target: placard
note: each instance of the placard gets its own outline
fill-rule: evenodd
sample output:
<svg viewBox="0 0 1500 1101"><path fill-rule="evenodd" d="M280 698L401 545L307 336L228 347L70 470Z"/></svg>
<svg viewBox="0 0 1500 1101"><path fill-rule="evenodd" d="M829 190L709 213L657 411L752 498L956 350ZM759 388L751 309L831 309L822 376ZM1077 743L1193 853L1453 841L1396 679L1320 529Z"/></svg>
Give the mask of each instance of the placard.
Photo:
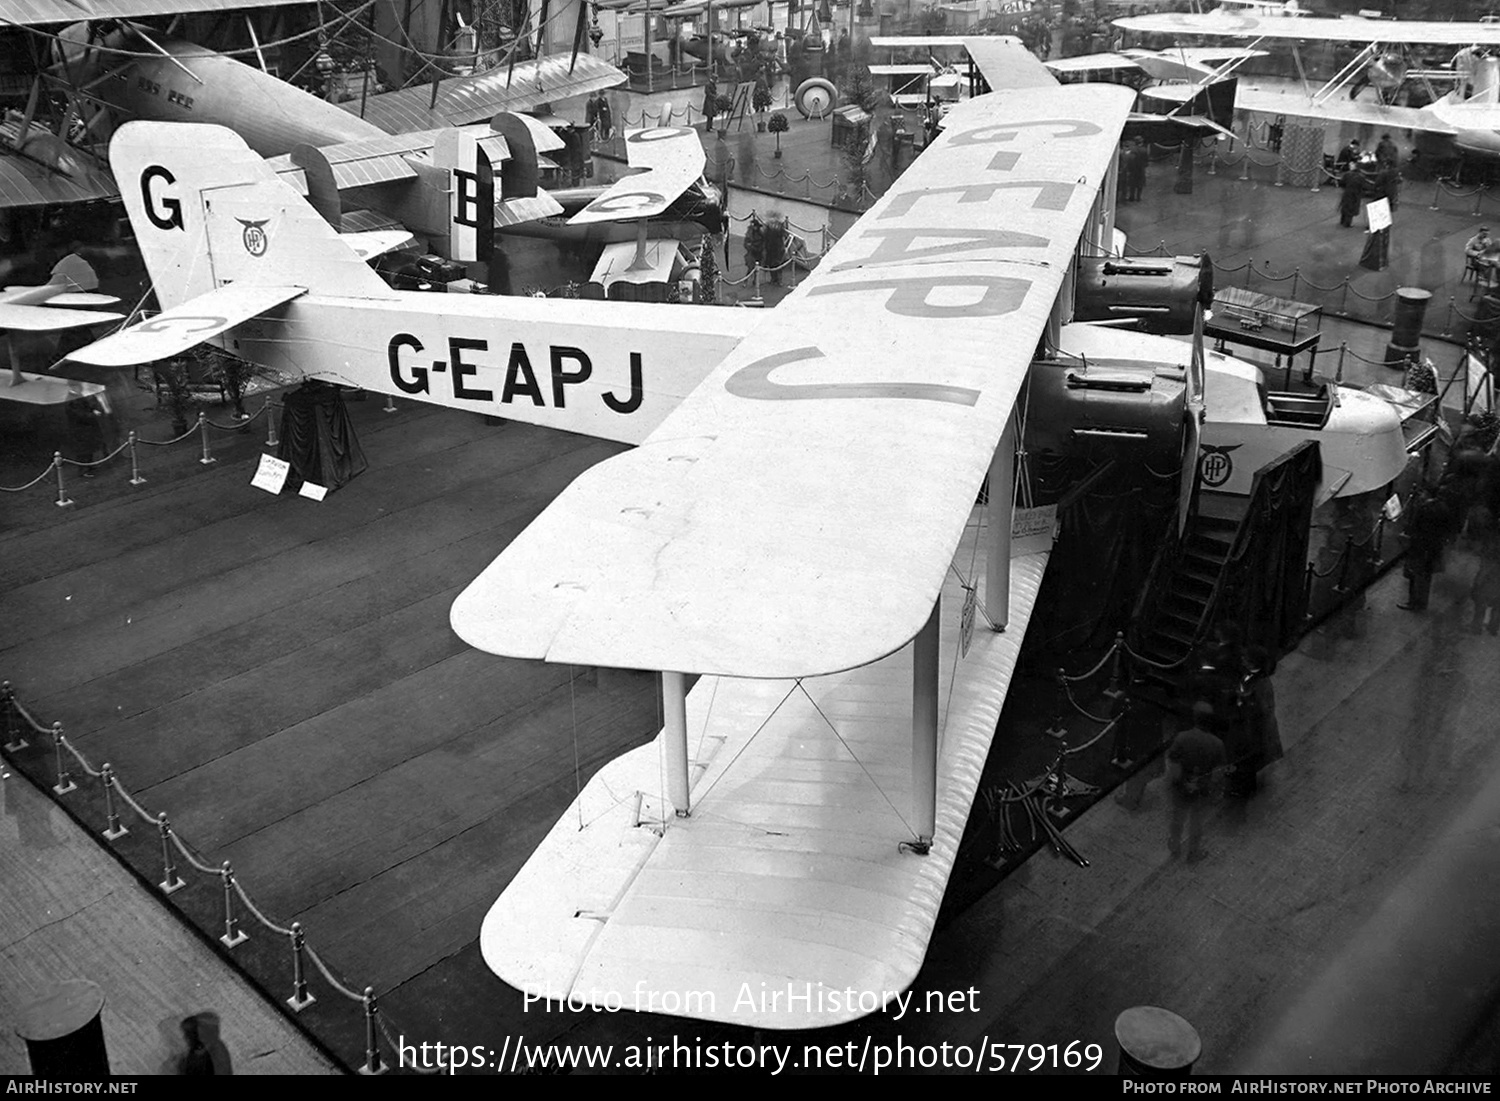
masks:
<svg viewBox="0 0 1500 1101"><path fill-rule="evenodd" d="M308 482L304 482L300 488L299 493L302 496L317 501L321 501L325 498L328 491L327 487L317 484Z"/></svg>
<svg viewBox="0 0 1500 1101"><path fill-rule="evenodd" d="M1387 520L1391 522L1397 521L1400 517L1403 511L1401 502L1398 494L1393 493L1392 495L1385 503L1382 510Z"/></svg>
<svg viewBox="0 0 1500 1101"><path fill-rule="evenodd" d="M1014 508L1012 515L1012 532L1011 557L1050 550L1056 533L1056 505L1050 505L1032 508Z"/></svg>
<svg viewBox="0 0 1500 1101"><path fill-rule="evenodd" d="M289 462L272 455L263 453L260 458L260 462L252 479L251 485L273 494L279 494L283 489L291 468Z"/></svg>
<svg viewBox="0 0 1500 1101"><path fill-rule="evenodd" d="M1370 201L1367 205L1366 212L1369 224L1369 232L1373 233L1390 228L1392 224L1391 211L1388 198L1381 198Z"/></svg>

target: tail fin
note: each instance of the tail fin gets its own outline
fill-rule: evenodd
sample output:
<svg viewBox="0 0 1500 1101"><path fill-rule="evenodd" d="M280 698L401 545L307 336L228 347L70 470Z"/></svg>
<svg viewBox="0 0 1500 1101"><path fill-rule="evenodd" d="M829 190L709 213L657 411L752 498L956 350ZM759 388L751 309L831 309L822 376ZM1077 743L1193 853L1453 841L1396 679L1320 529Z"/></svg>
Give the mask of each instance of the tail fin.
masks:
<svg viewBox="0 0 1500 1101"><path fill-rule="evenodd" d="M393 293L324 219L233 132L225 128L199 124L134 121L121 126L110 145L111 166L162 308L167 310L231 282L249 286L299 286L319 294L386 298Z"/></svg>

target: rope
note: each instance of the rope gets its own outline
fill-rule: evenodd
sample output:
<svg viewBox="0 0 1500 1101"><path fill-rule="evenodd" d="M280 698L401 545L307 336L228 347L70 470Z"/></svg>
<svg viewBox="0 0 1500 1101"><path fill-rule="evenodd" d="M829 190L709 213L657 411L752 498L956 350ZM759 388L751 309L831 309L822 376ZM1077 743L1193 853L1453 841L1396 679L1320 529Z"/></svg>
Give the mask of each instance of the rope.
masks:
<svg viewBox="0 0 1500 1101"><path fill-rule="evenodd" d="M220 869L199 861L180 838L175 830L168 825L167 833L174 845L188 863L199 872L208 875L217 876L221 873Z"/></svg>
<svg viewBox="0 0 1500 1101"><path fill-rule="evenodd" d="M38 733L50 733L52 729L50 726L44 726L37 721L24 707L16 697L12 696L11 701L12 706L17 713Z"/></svg>
<svg viewBox="0 0 1500 1101"><path fill-rule="evenodd" d="M71 753L81 768L90 776L97 779L102 777L102 772L96 770L91 767L87 760L81 753L66 737L58 737L58 742Z"/></svg>
<svg viewBox="0 0 1500 1101"><path fill-rule="evenodd" d="M1145 657L1132 649L1128 643L1123 644L1125 651L1132 659L1154 668L1168 670L1181 666L1187 659L1188 655L1169 663L1158 662Z"/></svg>
<svg viewBox="0 0 1500 1101"><path fill-rule="evenodd" d="M12 487L0 486L0 491L7 492L23 492L35 486L48 477L55 470L55 463L49 465L45 470L34 479L22 486L16 487Z"/></svg>
<svg viewBox="0 0 1500 1101"><path fill-rule="evenodd" d="M169 446L187 439L198 431L198 426L195 422L185 433L173 439L164 441L156 441L137 438L136 442L142 444L153 446Z"/></svg>
<svg viewBox="0 0 1500 1101"><path fill-rule="evenodd" d="M148 812L124 787L118 776L116 774L113 778L113 784L116 791L131 809L135 811L142 819L146 823L153 826L158 824L158 820Z"/></svg>
<svg viewBox="0 0 1500 1101"><path fill-rule="evenodd" d="M1070 675L1060 672L1061 679L1066 682L1075 682L1088 679L1098 672L1110 659L1114 655L1119 644L1118 640L1113 642L1094 666L1082 674ZM1176 472L1172 472L1174 477Z"/></svg>
<svg viewBox="0 0 1500 1101"><path fill-rule="evenodd" d="M1078 747L1066 749L1064 755L1073 755L1081 753L1091 747L1113 730L1119 721L1118 717L1108 720L1106 724L1098 733Z"/></svg>
<svg viewBox="0 0 1500 1101"><path fill-rule="evenodd" d="M286 936L292 935L292 929L279 925L267 917L253 902L236 876L231 883L243 903L250 912L264 926L271 931L279 935Z"/></svg>
<svg viewBox="0 0 1500 1101"><path fill-rule="evenodd" d="M1096 723L1109 723L1114 720L1108 718L1102 718L1094 715L1086 710L1076 701L1070 685L1064 680L1063 685L1065 695L1069 702L1079 714Z"/></svg>
<svg viewBox="0 0 1500 1101"><path fill-rule="evenodd" d="M354 992L337 980L310 944L304 941L303 950L333 989L347 998L363 1005L364 1001L363 995Z"/></svg>

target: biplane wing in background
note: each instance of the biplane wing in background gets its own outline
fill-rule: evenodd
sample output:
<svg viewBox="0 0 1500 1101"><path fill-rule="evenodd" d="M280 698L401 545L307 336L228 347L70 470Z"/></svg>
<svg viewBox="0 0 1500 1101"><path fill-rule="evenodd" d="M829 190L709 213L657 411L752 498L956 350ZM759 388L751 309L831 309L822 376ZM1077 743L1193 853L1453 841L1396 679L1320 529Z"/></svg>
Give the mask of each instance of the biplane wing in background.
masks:
<svg viewBox="0 0 1500 1101"><path fill-rule="evenodd" d="M1437 95L1431 83L1461 80L1457 70L1421 70L1408 62L1405 47L1500 47L1500 24L1483 22L1399 21L1353 17L1288 19L1282 16L1219 11L1208 14L1162 13L1116 19L1115 25L1132 32L1241 39L1249 40L1252 47L1271 40L1351 43L1363 46L1357 55L1320 88L1241 85L1236 102L1240 109L1262 113L1417 130L1451 137L1460 150L1488 156L1500 155L1500 60L1475 56L1468 87ZM1408 78L1428 81L1431 103L1422 107L1398 106L1385 102ZM1375 85L1376 100L1354 98L1366 83Z"/></svg>

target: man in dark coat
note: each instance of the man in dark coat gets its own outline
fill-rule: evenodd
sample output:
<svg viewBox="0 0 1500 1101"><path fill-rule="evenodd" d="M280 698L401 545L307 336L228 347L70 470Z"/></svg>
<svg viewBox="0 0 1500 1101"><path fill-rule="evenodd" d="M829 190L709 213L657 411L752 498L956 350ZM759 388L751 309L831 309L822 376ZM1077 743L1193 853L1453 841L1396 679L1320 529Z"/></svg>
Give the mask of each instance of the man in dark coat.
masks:
<svg viewBox="0 0 1500 1101"><path fill-rule="evenodd" d="M1397 606L1405 610L1421 612L1427 609L1432 575L1439 568L1443 548L1452 533L1454 510L1436 491L1423 488L1409 511L1404 537L1407 543L1404 571L1409 583L1408 600Z"/></svg>
<svg viewBox="0 0 1500 1101"><path fill-rule="evenodd" d="M1214 722L1214 708L1205 701L1194 705L1194 724L1176 735L1167 751L1166 757L1171 806L1169 824L1168 848L1176 856L1186 842L1186 858L1191 861L1204 855L1200 845L1202 825L1215 780L1225 765L1225 749L1219 738L1207 728Z"/></svg>

